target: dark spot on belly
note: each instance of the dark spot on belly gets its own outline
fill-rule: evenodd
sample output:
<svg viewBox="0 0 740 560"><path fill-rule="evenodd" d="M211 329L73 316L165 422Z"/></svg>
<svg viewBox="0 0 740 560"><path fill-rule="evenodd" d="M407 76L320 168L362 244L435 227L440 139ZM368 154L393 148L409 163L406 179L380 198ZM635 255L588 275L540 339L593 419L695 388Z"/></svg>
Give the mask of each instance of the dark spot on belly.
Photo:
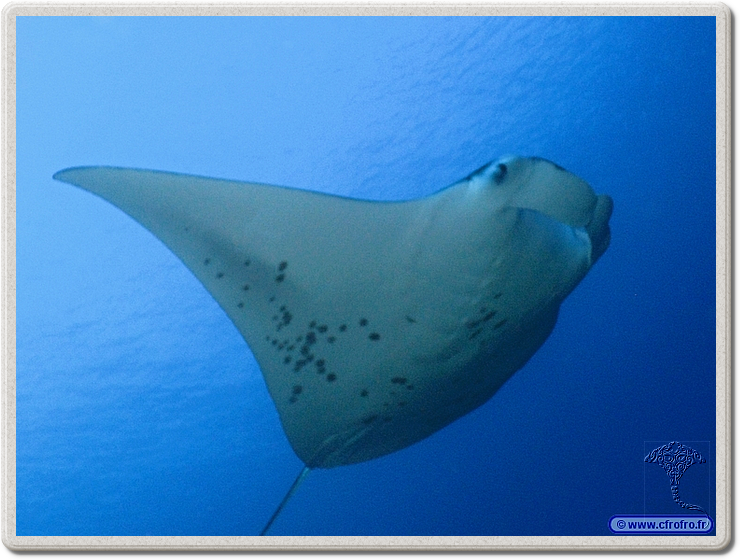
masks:
<svg viewBox="0 0 740 560"><path fill-rule="evenodd" d="M493 299L498 299L503 295L502 292L500 292L496 294L493 297Z"/></svg>
<svg viewBox="0 0 740 560"><path fill-rule="evenodd" d="M334 336L330 336L327 338L327 342L330 343L334 343L336 339Z"/></svg>
<svg viewBox="0 0 740 560"><path fill-rule="evenodd" d="M417 321L411 317L407 315L405 318L410 323L416 323Z"/></svg>
<svg viewBox="0 0 740 560"><path fill-rule="evenodd" d="M327 332L328 328L326 325L320 325L317 329L319 333L323 333Z"/></svg>
<svg viewBox="0 0 740 560"><path fill-rule="evenodd" d="M320 368L324 366L325 365L325 361L324 359L321 359L317 360L315 365Z"/></svg>
<svg viewBox="0 0 740 560"><path fill-rule="evenodd" d="M290 363L292 359L291 356L286 356L283 361L284 361L284 364L288 364Z"/></svg>
<svg viewBox="0 0 740 560"><path fill-rule="evenodd" d="M494 316L496 312L494 311L489 311L481 320L481 321L486 322L489 320Z"/></svg>
<svg viewBox="0 0 740 560"><path fill-rule="evenodd" d="M297 401L297 397L295 396L291 396L289 400L289 401L291 404L295 404Z"/></svg>
<svg viewBox="0 0 740 560"><path fill-rule="evenodd" d="M216 276L216 278L220 279L224 277L224 272L218 272Z"/></svg>
<svg viewBox="0 0 740 560"><path fill-rule="evenodd" d="M370 333L369 335L369 339L376 341L380 339L380 335L377 333Z"/></svg>
<svg viewBox="0 0 740 560"><path fill-rule="evenodd" d="M368 390L364 389L361 392L361 396L363 397L367 397L369 393L368 394Z"/></svg>
<svg viewBox="0 0 740 560"><path fill-rule="evenodd" d="M242 289L245 291L248 291L250 288L251 287L247 284L245 284Z"/></svg>
<svg viewBox="0 0 740 560"><path fill-rule="evenodd" d="M317 340L316 335L313 331L309 331L306 336L306 344L311 345L315 344Z"/></svg>
<svg viewBox="0 0 740 560"><path fill-rule="evenodd" d="M210 258L206 258L204 261L204 265L209 265L211 261L211 259Z"/></svg>
<svg viewBox="0 0 740 560"><path fill-rule="evenodd" d="M301 394L302 390L302 386L300 385L294 385L292 389L292 393L295 395Z"/></svg>
<svg viewBox="0 0 740 560"><path fill-rule="evenodd" d="M368 322L369 321L365 318L361 318L359 322L359 325L365 327L363 326L367 326Z"/></svg>
<svg viewBox="0 0 740 560"><path fill-rule="evenodd" d="M391 382L395 384L406 384L407 380L407 378L403 377L395 377L391 379Z"/></svg>
<svg viewBox="0 0 740 560"><path fill-rule="evenodd" d="M243 302L239 302L237 306L238 308L242 308L244 307L244 303Z"/></svg>
<svg viewBox="0 0 740 560"><path fill-rule="evenodd" d="M283 281L285 278L285 274L281 273L282 274L277 275L275 279L276 282L279 283L283 282Z"/></svg>
<svg viewBox="0 0 740 560"><path fill-rule="evenodd" d="M371 415L362 419L361 422L366 425L370 424L371 423L376 420L378 416L376 415Z"/></svg>
<svg viewBox="0 0 740 560"><path fill-rule="evenodd" d="M284 271L287 268L288 264L286 261L282 261L278 266L278 270L280 271Z"/></svg>
<svg viewBox="0 0 740 560"><path fill-rule="evenodd" d="M503 326L507 321L507 319L503 319L494 325L494 329L497 329Z"/></svg>
<svg viewBox="0 0 740 560"><path fill-rule="evenodd" d="M245 266L249 266L251 262L248 258L247 260L245 260L244 264Z"/></svg>
<svg viewBox="0 0 740 560"><path fill-rule="evenodd" d="M469 337L469 340L471 340L478 336L482 331L482 329L478 329L472 333Z"/></svg>
<svg viewBox="0 0 740 560"><path fill-rule="evenodd" d="M339 331L342 332L343 332L347 330L347 325L345 324L343 324L339 326Z"/></svg>
<svg viewBox="0 0 740 560"><path fill-rule="evenodd" d="M327 379L328 382L332 382L336 380L337 376L335 375L337 374L332 373L328 374L326 379Z"/></svg>

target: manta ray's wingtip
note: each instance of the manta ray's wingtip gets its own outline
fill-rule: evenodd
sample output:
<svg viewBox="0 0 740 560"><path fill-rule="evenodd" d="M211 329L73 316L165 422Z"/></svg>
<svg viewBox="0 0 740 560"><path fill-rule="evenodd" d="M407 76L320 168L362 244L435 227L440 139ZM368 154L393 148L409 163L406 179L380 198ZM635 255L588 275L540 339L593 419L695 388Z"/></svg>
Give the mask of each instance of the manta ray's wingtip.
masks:
<svg viewBox="0 0 740 560"><path fill-rule="evenodd" d="M100 167L98 166L77 166L63 169L58 171L52 175L53 179L58 181L67 183L71 183L71 176L77 172L84 170L95 169Z"/></svg>
<svg viewBox="0 0 740 560"><path fill-rule="evenodd" d="M52 175L52 179L59 181L64 181L64 175L69 171L75 168L67 168L58 171Z"/></svg>
<svg viewBox="0 0 740 560"><path fill-rule="evenodd" d="M128 168L106 165L89 165L87 166L75 166L62 169L53 174L52 179L60 181L70 183L72 182L72 177L77 174L95 171L109 171L113 170L132 171L144 171L146 170L135 168Z"/></svg>

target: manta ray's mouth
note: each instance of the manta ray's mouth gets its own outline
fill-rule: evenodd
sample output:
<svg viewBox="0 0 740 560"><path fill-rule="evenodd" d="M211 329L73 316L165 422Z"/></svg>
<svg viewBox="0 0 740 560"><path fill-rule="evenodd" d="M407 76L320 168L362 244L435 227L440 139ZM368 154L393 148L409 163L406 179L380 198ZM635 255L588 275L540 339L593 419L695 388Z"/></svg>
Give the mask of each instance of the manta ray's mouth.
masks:
<svg viewBox="0 0 740 560"><path fill-rule="evenodd" d="M610 242L610 231L609 222L613 209L613 201L611 197L607 195L599 195L590 222L584 227L591 241L592 248L591 255L591 264L595 263L606 250Z"/></svg>

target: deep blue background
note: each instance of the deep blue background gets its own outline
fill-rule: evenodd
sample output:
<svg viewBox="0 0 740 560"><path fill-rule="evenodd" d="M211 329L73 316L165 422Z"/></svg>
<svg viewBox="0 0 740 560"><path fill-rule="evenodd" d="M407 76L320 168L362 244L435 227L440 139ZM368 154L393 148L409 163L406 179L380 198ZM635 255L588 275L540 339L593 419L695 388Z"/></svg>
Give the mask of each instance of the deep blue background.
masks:
<svg viewBox="0 0 740 560"><path fill-rule="evenodd" d="M611 515L630 513L688 513L672 503L666 474L642 458L653 448L676 439L701 451L709 463L692 467L682 479L682 498L714 512L715 394L715 18L17 18L17 535L237 535L258 533L299 470L249 348L208 293L164 246L127 216L94 196L51 179L53 172L69 166L101 164L150 168L283 185L374 199L402 199L433 193L500 155L513 153L551 158L615 199L612 246L563 306L556 330L541 350L486 405L413 447L365 464L312 472L276 523L272 533L303 535L605 535Z"/></svg>

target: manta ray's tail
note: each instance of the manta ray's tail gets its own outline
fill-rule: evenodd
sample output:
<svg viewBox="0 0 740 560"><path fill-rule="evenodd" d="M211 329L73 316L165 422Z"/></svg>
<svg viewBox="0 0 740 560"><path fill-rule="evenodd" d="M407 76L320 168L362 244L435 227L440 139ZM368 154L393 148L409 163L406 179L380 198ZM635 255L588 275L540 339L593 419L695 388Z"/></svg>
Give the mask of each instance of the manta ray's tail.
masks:
<svg viewBox="0 0 740 560"><path fill-rule="evenodd" d="M273 514L260 533L260 536L265 536L273 523L289 500L297 490L301 483L311 470L308 466L304 466L283 499L278 506Z"/></svg>
<svg viewBox="0 0 740 560"><path fill-rule="evenodd" d="M681 500L678 491L678 484L671 485L671 489L674 501L683 508L691 510L696 510L708 515L706 511L702 508L696 505L689 504Z"/></svg>

